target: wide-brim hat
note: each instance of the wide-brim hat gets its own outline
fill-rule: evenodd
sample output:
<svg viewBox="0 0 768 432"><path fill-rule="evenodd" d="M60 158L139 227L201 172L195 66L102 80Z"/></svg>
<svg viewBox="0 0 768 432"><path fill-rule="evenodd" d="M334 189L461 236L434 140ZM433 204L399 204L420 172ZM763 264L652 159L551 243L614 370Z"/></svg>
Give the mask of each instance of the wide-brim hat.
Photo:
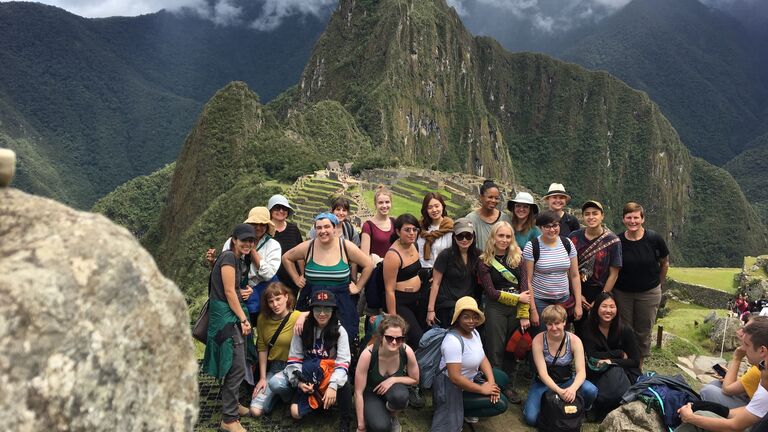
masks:
<svg viewBox="0 0 768 432"><path fill-rule="evenodd" d="M480 319L477 325L482 325L485 321L485 317L484 313L480 310L475 299L469 296L466 296L461 298L455 303L455 307L453 316L451 322L451 326L455 323L459 316L463 311L467 310L475 312L479 314Z"/></svg>
<svg viewBox="0 0 768 432"><path fill-rule="evenodd" d="M543 199L546 199L551 196L556 195L562 195L566 196L568 201L570 201L571 197L565 190L563 184L557 183L552 183L549 187L547 194L543 196Z"/></svg>
<svg viewBox="0 0 768 432"><path fill-rule="evenodd" d="M276 194L271 197L268 201L267 207L270 212L274 206L279 205L284 207L288 209L288 216L291 217L295 212L293 208L290 205L286 197L280 194Z"/></svg>
<svg viewBox="0 0 768 432"><path fill-rule="evenodd" d="M535 202L533 197L530 193L526 192L518 192L514 198L514 199L508 201L507 207L510 212L514 212L514 204L517 203L524 204L528 204L531 208L534 215L539 212L539 207Z"/></svg>
<svg viewBox="0 0 768 432"><path fill-rule="evenodd" d="M264 224L268 225L268 232L270 236L274 236L276 229L274 224L270 218L270 214L269 210L265 207L255 207L250 210L247 219L242 223L249 224Z"/></svg>

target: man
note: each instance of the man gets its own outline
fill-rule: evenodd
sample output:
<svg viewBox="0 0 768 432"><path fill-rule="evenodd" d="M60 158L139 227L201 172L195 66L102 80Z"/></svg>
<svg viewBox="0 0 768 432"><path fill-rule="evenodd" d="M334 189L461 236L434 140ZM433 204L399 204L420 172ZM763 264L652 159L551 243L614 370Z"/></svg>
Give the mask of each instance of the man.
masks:
<svg viewBox="0 0 768 432"><path fill-rule="evenodd" d="M768 374L765 370L765 362L768 357L768 317L754 317L743 330L742 345L749 363L758 366L761 371L761 383L751 400L745 407L731 409L727 418L720 417L710 412L704 411L693 412L690 403L685 405L677 411L684 424L677 428L675 432L706 431L724 432L728 431L741 432L758 423L768 412Z"/></svg>

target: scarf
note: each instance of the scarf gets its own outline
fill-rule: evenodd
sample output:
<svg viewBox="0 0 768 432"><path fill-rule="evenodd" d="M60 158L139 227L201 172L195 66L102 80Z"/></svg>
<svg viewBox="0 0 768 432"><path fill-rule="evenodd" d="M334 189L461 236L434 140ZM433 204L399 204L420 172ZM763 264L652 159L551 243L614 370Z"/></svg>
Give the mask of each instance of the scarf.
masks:
<svg viewBox="0 0 768 432"><path fill-rule="evenodd" d="M431 248L433 243L439 238L449 233L452 233L454 223L452 219L448 217L443 217L437 230L427 232L426 230L420 232L420 236L425 240L423 254L425 260L431 260Z"/></svg>

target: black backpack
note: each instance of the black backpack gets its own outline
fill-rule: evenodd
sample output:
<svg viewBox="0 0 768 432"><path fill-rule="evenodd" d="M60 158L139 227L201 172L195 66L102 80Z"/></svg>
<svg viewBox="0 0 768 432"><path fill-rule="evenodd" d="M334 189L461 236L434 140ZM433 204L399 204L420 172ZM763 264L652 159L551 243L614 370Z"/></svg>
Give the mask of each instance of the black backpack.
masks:
<svg viewBox="0 0 768 432"><path fill-rule="evenodd" d="M569 403L564 402L558 395L548 389L542 396L541 405L541 409L538 417L537 426L539 432L579 432L585 419L585 410L583 397L578 392L573 402Z"/></svg>
<svg viewBox="0 0 768 432"><path fill-rule="evenodd" d="M540 245L538 237L534 237L531 241L532 245L532 252L534 260L534 264L539 260L540 254ZM567 236L559 236L566 251L568 256L570 255L571 249L571 244Z"/></svg>

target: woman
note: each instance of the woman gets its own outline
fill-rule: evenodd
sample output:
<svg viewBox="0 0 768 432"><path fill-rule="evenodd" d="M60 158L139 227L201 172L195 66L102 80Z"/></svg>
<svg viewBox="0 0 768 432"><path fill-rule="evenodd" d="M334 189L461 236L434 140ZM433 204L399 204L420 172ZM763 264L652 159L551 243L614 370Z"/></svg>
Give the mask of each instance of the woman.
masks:
<svg viewBox="0 0 768 432"><path fill-rule="evenodd" d="M384 432L401 429L396 414L408 407L409 387L419 383L419 369L413 349L404 343L408 325L402 318L396 315L387 315L379 324L372 344L361 353L355 373L355 402L357 418L357 431Z"/></svg>
<svg viewBox="0 0 768 432"><path fill-rule="evenodd" d="M331 201L330 210L337 218L339 222L336 228L336 236L351 241L358 246L360 245L360 236L352 224L347 218L350 211L350 201L343 197L336 197ZM313 225L307 234L307 239L313 239L317 236Z"/></svg>
<svg viewBox="0 0 768 432"><path fill-rule="evenodd" d="M528 280L520 249L516 246L512 226L506 222L498 222L491 230L478 266L478 277L486 299L485 313L487 320L484 331L484 343L489 361L493 367L502 368L504 359L506 340L519 327L524 330L529 327L530 296L527 284ZM513 403L520 403L519 399L511 388L507 398Z"/></svg>
<svg viewBox="0 0 768 432"><path fill-rule="evenodd" d="M480 252L476 247L473 224L467 218L460 218L454 223L451 247L441 252L435 261L429 297L426 320L428 326L438 325L444 328L448 328L454 312L454 305L458 299L467 296L480 300L477 279L477 268Z"/></svg>
<svg viewBox="0 0 768 432"><path fill-rule="evenodd" d="M421 267L420 277L422 282L423 292L427 293L431 283L433 269L436 259L442 251L450 247L452 242L453 221L447 214L444 198L438 193L431 192L426 194L422 202L420 226L421 230L417 239L417 248L419 252Z"/></svg>
<svg viewBox="0 0 768 432"><path fill-rule="evenodd" d="M286 220L293 215L294 211L285 196L277 194L271 197L268 201L268 208L271 220L274 227L274 233L273 237L280 245L283 254L303 242L301 234L296 224ZM292 289L295 297L298 294L298 290L286 269L281 265L277 273L277 278Z"/></svg>
<svg viewBox="0 0 768 432"><path fill-rule="evenodd" d="M558 183L552 183L549 187L547 194L542 198L548 205L549 210L555 212L558 216L560 227L560 235L567 236L573 231L579 230L580 226L576 217L566 212L565 211L565 207L571 199L571 196L566 193L563 185Z"/></svg>
<svg viewBox="0 0 768 432"><path fill-rule="evenodd" d="M581 284L578 272L576 249L568 238L559 235L560 226L559 217L555 212L546 211L539 214L536 219L536 223L542 232L540 236L527 243L522 255L525 260L527 283L531 290L531 304L535 306L531 308L530 319L535 331L544 330L544 323L539 317L544 308L549 305L565 303L573 296L573 316L576 321L582 317Z"/></svg>
<svg viewBox="0 0 768 432"><path fill-rule="evenodd" d="M321 408L327 410L338 402L340 417L340 430L347 431L351 417L352 399L350 387L348 381L348 371L351 355L347 332L339 324L336 297L332 291L318 290L313 293L311 300L311 312L300 335L294 335L291 342L287 365L281 378L274 377L268 382L274 391L278 391L280 380L287 380L291 386L297 389L290 409L292 418L300 419L313 410ZM318 236L322 235L323 229L318 229Z"/></svg>
<svg viewBox="0 0 768 432"><path fill-rule="evenodd" d="M254 388L249 412L256 417L270 413L278 396L286 403L290 401L292 393L287 381L283 380L271 387L267 384L271 378L285 369L294 328L302 329L307 314L292 310L294 306L294 298L290 289L281 282L273 282L266 287L261 298L261 313L258 320L256 342L259 359L259 380Z"/></svg>
<svg viewBox="0 0 768 432"><path fill-rule="evenodd" d="M249 212L248 219L244 222L253 226L256 233L256 243L249 256L250 262L248 276L248 283L253 289L253 293L249 298L247 302L252 328L256 326L261 304L260 299L263 291L269 283L277 280L276 276L281 263L281 256L282 250L280 245L273 237L275 233L275 227L269 217L269 210L265 207L255 207Z"/></svg>
<svg viewBox="0 0 768 432"><path fill-rule="evenodd" d="M539 211L539 207L534 201L533 197L530 193L524 192L518 192L514 198L508 202L507 207L512 215L511 220L511 224L515 232L515 239L518 246L522 251L528 241L541 235L541 231L535 225L535 218Z"/></svg>
<svg viewBox="0 0 768 432"><path fill-rule="evenodd" d="M656 319L656 314L661 300L662 284L665 279L669 266L669 251L663 238L655 232L644 228L644 208L635 202L628 202L623 209L623 220L626 230L619 235L622 248L622 268L615 286L615 295L622 321L633 328L640 347L641 354L644 358L650 355L650 346L651 330Z"/></svg>
<svg viewBox="0 0 768 432"><path fill-rule="evenodd" d="M501 414L507 410L508 402L502 391L507 385L509 381L507 374L500 370L492 367L485 354L479 333L475 328L485 323L485 317L478 307L474 297L462 297L456 302L455 311L451 321L451 329L444 338L441 347L442 356L439 366L441 372L435 377L433 392L434 411L431 428L432 432L457 432L462 430L463 420L469 423L476 423L479 417L489 417Z"/></svg>
<svg viewBox="0 0 768 432"><path fill-rule="evenodd" d="M375 254L379 257L384 257L391 243L391 238L394 234L394 219L388 216L392 203L392 193L383 186L379 186L374 195L374 204L376 211L375 215L363 224L360 245L360 249L367 255Z"/></svg>
<svg viewBox="0 0 768 432"><path fill-rule="evenodd" d="M619 274L622 264L621 244L617 236L609 230L603 226L604 215L602 203L591 200L584 203L582 207L582 217L586 227L573 232L569 236L577 251L577 258L582 290L582 304L586 312L590 310L599 293L612 291ZM586 316L575 324L577 335L583 338L586 330Z"/></svg>
<svg viewBox="0 0 768 432"><path fill-rule="evenodd" d="M325 290L333 292L338 303L338 311L342 324L351 338L351 344L357 340L359 317L351 295L358 293L370 276L372 269L370 258L350 241L336 237L335 228L338 224L338 219L331 213L321 213L315 217L316 238L302 243L284 254L282 260L292 280L300 289L299 310L307 310L309 298L318 290ZM356 264L362 272L356 283L351 280L350 264ZM298 274L294 264L300 261L306 261L303 275Z"/></svg>
<svg viewBox="0 0 768 432"><path fill-rule="evenodd" d="M396 220L394 226L397 237L385 255L382 267L387 313L403 317L409 326L407 341L409 345L417 347L420 339L423 334L426 321L426 315L427 305L420 292L421 286L421 281L419 277L420 264L419 255L415 245L416 239L419 233L418 222L414 216L409 214L402 214Z"/></svg>
<svg viewBox="0 0 768 432"><path fill-rule="evenodd" d="M581 340L574 334L565 331L566 319L567 315L565 309L558 305L549 305L542 311L541 318L546 326L546 331L536 335L532 342L532 353L537 375L532 381L524 407L524 419L529 426L536 426L541 406L542 395L549 389L567 403L573 402L578 392L582 396L586 409L590 408L597 395L597 388L586 379L584 349Z"/></svg>
<svg viewBox="0 0 768 432"><path fill-rule="evenodd" d="M510 222L509 217L497 208L501 198L500 188L491 180L485 180L479 190L480 194L479 196L480 208L469 213L466 217L473 223L475 234L477 244L483 246L486 242L492 226L496 223L500 221Z"/></svg>
<svg viewBox="0 0 768 432"><path fill-rule="evenodd" d="M616 302L612 293L608 292L603 292L597 295L588 316L586 330L582 339L588 363L587 374L587 379L598 387L598 396L595 405L602 413L606 413L617 407L621 401L621 397L641 373L640 368L641 355L632 329L623 324L618 314Z"/></svg>
<svg viewBox="0 0 768 432"><path fill-rule="evenodd" d="M221 430L241 432L245 430L240 423L239 417L248 413L248 408L241 406L238 402L238 390L246 375L246 352L245 339L251 332L251 327L246 306L241 300L241 294L238 277L241 273L241 258L249 254L254 247L256 235L254 228L247 224L238 224L234 229L231 238L232 249L222 252L214 265L211 276L209 298L209 326L203 364L203 371L221 381L222 415Z"/></svg>

